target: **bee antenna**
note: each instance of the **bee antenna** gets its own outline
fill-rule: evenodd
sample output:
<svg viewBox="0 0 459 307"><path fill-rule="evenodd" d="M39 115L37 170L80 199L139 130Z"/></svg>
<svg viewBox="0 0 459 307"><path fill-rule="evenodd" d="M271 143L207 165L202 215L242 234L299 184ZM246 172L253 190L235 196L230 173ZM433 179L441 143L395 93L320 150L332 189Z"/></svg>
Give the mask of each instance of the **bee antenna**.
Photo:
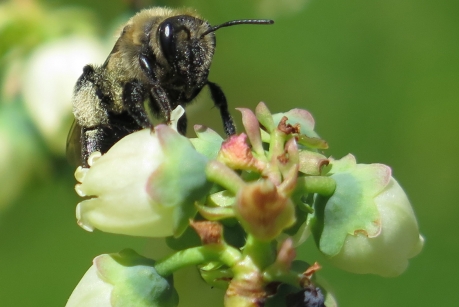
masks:
<svg viewBox="0 0 459 307"><path fill-rule="evenodd" d="M269 20L251 19L244 19L242 20L237 20L229 21L219 25L213 26L212 26L206 31L201 35L201 38L208 34L217 30L221 28L235 25L246 24L273 24L274 22L273 20Z"/></svg>

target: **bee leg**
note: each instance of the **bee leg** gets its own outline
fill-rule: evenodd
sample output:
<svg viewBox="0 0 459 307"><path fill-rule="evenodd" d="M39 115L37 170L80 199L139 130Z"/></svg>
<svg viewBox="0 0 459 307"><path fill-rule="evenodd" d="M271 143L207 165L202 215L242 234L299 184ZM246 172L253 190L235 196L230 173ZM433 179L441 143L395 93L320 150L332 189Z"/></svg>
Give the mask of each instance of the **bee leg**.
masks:
<svg viewBox="0 0 459 307"><path fill-rule="evenodd" d="M143 86L137 81L127 82L124 87L123 92L123 101L126 108L128 112L140 127L147 128L152 126L151 122L145 109L143 103L145 99L146 93Z"/></svg>
<svg viewBox="0 0 459 307"><path fill-rule="evenodd" d="M152 86L150 96L150 100L147 106L145 106L149 108L149 112L153 114L160 115L164 118L167 123L170 123L170 116L172 109L170 102L165 92L162 87L158 87ZM186 135L187 125L187 117L185 112L179 119L177 125L177 129L180 134Z"/></svg>
<svg viewBox="0 0 459 307"><path fill-rule="evenodd" d="M88 163L88 159L91 154L96 151L102 151L102 144L104 133L102 128L98 127L94 128L81 128L81 154L82 166L87 168L89 167Z"/></svg>
<svg viewBox="0 0 459 307"><path fill-rule="evenodd" d="M161 114L168 124L170 121L170 115L172 111L171 104L168 97L166 92L159 84L155 83L154 84L150 84L150 95L151 99L149 108L152 110L158 109L158 106Z"/></svg>
<svg viewBox="0 0 459 307"><path fill-rule="evenodd" d="M207 84L210 90L212 99L214 102L215 106L219 108L224 127L225 133L229 136L233 135L237 132L232 118L228 110L228 106L226 98L223 92L220 87L216 84L212 82L208 81Z"/></svg>
<svg viewBox="0 0 459 307"><path fill-rule="evenodd" d="M149 110L151 114L152 113L157 113L158 109L168 123L170 120L170 115L172 111L171 104L167 95L166 91L161 87L155 74L152 69L152 64L155 60L154 59L154 55L151 54L145 46L146 50L141 51L139 58L139 64L143 72L147 75L149 80L150 98L150 104L146 108L148 107L147 114Z"/></svg>

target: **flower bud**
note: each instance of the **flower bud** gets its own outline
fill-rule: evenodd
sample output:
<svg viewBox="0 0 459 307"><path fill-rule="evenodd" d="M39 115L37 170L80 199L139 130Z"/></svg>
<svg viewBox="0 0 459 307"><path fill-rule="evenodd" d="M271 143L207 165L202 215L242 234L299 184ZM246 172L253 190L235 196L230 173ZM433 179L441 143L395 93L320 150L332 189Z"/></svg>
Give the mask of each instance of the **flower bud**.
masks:
<svg viewBox="0 0 459 307"><path fill-rule="evenodd" d="M93 264L83 277L71 295L65 307L120 307L125 306L148 307L174 307L178 305L178 295L173 285L172 276L166 278L158 274L154 267L154 261L143 257L131 250L124 250L118 254L104 254L97 257L93 260Z"/></svg>
<svg viewBox="0 0 459 307"><path fill-rule="evenodd" d="M304 150L299 151L299 171L304 174L317 176L322 174L322 167L329 165L329 160L324 156L318 153L312 151Z"/></svg>
<svg viewBox="0 0 459 307"><path fill-rule="evenodd" d="M336 190L330 198L318 197L315 207L317 211L311 227L320 250L327 255L332 263L342 269L356 273L372 273L388 277L401 274L408 265L408 260L416 255L421 251L423 244L423 239L419 232L417 221L410 203L405 193L395 179L391 177L391 169L387 166L380 164L356 164L355 157L348 155L340 160L332 161L331 176L336 182Z"/></svg>
<svg viewBox="0 0 459 307"><path fill-rule="evenodd" d="M94 228L107 232L140 236L160 237L180 234L188 224L188 220L197 212L193 202L204 197L210 188L205 175L206 158L195 150L189 141L174 130L164 125L158 125L153 133L147 129L128 135L117 143L104 155L96 159L92 159L90 169L78 169L75 176L81 183L76 186L77 193L81 196L91 196L92 198L80 202L77 207L77 217L79 225L91 232Z"/></svg>
<svg viewBox="0 0 459 307"><path fill-rule="evenodd" d="M286 197L279 192L277 187L270 180L260 180L262 181L247 184L237 193L235 210L241 223L247 232L261 240L271 240L279 236L282 231L295 223L295 210L290 198Z"/></svg>
<svg viewBox="0 0 459 307"><path fill-rule="evenodd" d="M302 109L293 109L289 111L284 113L279 113L273 114L273 118L276 123L279 123L283 117L286 117L289 124L295 125L299 125L300 133L309 137L318 138L318 134L314 130L315 123L314 119L311 114L307 111Z"/></svg>
<svg viewBox="0 0 459 307"><path fill-rule="evenodd" d="M228 166L233 169L255 171L261 172L264 166L264 164L257 160L253 155L249 146L247 142L247 135L243 133L242 134L230 136L226 141L224 141L218 154L217 159Z"/></svg>

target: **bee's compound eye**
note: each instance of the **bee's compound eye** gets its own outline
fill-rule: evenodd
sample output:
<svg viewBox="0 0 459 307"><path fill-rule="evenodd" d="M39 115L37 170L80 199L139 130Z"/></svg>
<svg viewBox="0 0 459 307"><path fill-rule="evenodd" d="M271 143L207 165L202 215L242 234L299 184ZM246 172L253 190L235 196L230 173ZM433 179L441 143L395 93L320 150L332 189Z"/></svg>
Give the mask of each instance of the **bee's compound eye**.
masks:
<svg viewBox="0 0 459 307"><path fill-rule="evenodd" d="M176 51L176 44L175 31L174 27L171 23L166 21L167 22L163 22L159 28L159 37L161 48L163 52L163 53L168 60L173 58L174 55Z"/></svg>

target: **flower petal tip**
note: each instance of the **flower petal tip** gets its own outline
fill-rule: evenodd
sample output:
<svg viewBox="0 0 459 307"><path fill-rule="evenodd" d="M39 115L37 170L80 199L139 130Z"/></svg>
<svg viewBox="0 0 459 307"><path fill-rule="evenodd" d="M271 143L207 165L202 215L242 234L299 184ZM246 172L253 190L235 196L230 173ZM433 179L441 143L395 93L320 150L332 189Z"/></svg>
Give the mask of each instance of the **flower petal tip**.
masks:
<svg viewBox="0 0 459 307"><path fill-rule="evenodd" d="M82 166L79 166L76 170L74 174L75 179L79 182L83 182L83 181L88 170L87 168L83 168Z"/></svg>
<svg viewBox="0 0 459 307"><path fill-rule="evenodd" d="M76 184L75 186L75 190L77 194L81 197L85 197L86 195L87 194L83 191L82 186L82 184Z"/></svg>
<svg viewBox="0 0 459 307"><path fill-rule="evenodd" d="M175 131L179 131L177 129L178 122L181 117L185 114L185 111L183 107L179 105L172 111L170 117L171 119L169 124L171 128L175 130Z"/></svg>
<svg viewBox="0 0 459 307"><path fill-rule="evenodd" d="M89 232L93 232L94 231L94 227L88 224L85 224L82 220L82 204L84 201L78 204L76 208L76 213L77 223L80 227Z"/></svg>

